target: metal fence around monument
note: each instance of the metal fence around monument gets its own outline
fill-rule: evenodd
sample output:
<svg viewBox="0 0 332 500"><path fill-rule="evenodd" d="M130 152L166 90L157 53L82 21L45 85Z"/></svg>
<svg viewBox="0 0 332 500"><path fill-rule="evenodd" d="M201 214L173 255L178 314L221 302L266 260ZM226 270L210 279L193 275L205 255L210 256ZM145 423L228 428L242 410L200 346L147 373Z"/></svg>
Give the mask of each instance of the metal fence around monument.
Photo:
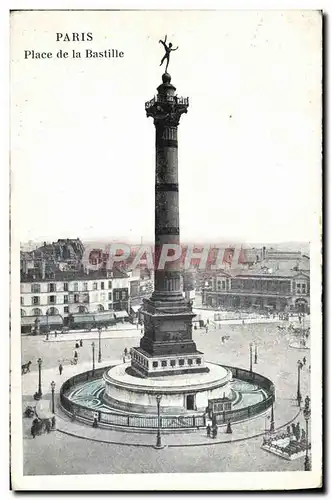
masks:
<svg viewBox="0 0 332 500"><path fill-rule="evenodd" d="M70 388L90 380L95 380L101 377L105 371L109 370L112 366L109 366L78 374L65 381L60 390L60 400L62 408L68 413L76 418L85 420L92 422L97 412L98 416L98 421L106 426L125 427L141 429L158 429L158 416L134 416L117 412L102 411L97 408L89 408L78 403L71 401L66 395ZM233 423L248 419L266 411L271 407L275 399L274 385L270 380L259 374L240 368L222 365L226 368L230 369L234 378L247 382L255 383L267 391L267 398L253 405L243 408L228 410L216 415L216 423L220 425L227 424L229 421ZM207 418L205 414L200 415L180 416L160 415L160 425L162 429L192 429L206 426L207 422Z"/></svg>

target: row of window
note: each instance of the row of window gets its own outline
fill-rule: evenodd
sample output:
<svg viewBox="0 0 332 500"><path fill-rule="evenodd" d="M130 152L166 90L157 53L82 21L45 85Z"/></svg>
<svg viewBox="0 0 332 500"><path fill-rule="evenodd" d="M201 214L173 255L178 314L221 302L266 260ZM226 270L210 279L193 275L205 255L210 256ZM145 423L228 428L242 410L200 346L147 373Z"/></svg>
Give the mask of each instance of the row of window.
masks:
<svg viewBox="0 0 332 500"><path fill-rule="evenodd" d="M57 284L55 283L48 283L48 285L47 289L48 293L53 293L57 291L70 291L69 290L69 283L65 282L63 284L63 288L59 286L58 285L58 290L57 289ZM40 293L41 291L41 284L34 283L36 284L31 284L31 293ZM89 286L88 288L89 283L84 281L83 286L83 290L88 292L89 288ZM76 282L73 285L73 290L75 291L79 291L79 284L80 283ZM99 288L99 282L93 282L93 290L98 290ZM105 282L100 282L100 289L103 290L105 289ZM112 281L108 281L108 289L112 289Z"/></svg>
<svg viewBox="0 0 332 500"><path fill-rule="evenodd" d="M59 296L57 301L57 295L51 295L47 297L47 304L54 304L58 303L59 304L64 303L65 304L69 303L69 295L63 295L63 303L60 298L59 302ZM40 296L32 296L30 304L25 303L28 299L23 296L20 297L21 305L41 305ZM89 294L85 295L82 297L78 294L74 294L73 299L73 303L89 303ZM124 290L123 292L115 292L114 297L114 301L125 300L127 299L127 294ZM108 300L111 301L112 299L112 292L108 292Z"/></svg>
<svg viewBox="0 0 332 500"><path fill-rule="evenodd" d="M42 310L38 308L34 308L31 312L29 310L29 315L36 316L42 316L43 314ZM47 315L56 315L60 314L59 310L55 307L51 307L51 308L47 310ZM83 306L79 306L77 312L82 314L87 313L88 313L88 311L87 307ZM100 304L97 307L97 312L104 312L105 310L104 306ZM69 314L69 306L64 306L63 311L64 314ZM108 306L108 310L113 311L113 304L109 302ZM22 309L21 310L21 316L26 316L26 311Z"/></svg>

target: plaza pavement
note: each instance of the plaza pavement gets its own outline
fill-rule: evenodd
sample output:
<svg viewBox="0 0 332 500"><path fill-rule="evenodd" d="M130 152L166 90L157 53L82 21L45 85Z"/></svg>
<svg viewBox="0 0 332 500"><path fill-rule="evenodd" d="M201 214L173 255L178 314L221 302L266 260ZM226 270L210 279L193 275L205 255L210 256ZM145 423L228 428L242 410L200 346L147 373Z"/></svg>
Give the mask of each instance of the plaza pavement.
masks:
<svg viewBox="0 0 332 500"><path fill-rule="evenodd" d="M297 360L303 356L303 352L289 348L289 336L278 332L275 325L227 325L222 331L211 329L207 333L203 330L194 330L194 338L198 348L205 352L205 358L210 361L248 368L248 346L251 341L256 341L258 348L258 364L253 366L254 370L270 378L275 383L277 398L275 406L275 425L276 429L295 418L303 425L303 415L297 416L298 408L295 401L297 382ZM146 472L162 472L173 471L173 466L163 460L170 456L180 470L185 471L181 459L183 454L195 460L198 456L202 458L190 468L189 463L185 462L189 472L195 471L231 470L229 464L233 462L234 470L259 470L251 464L243 463L240 469L235 465L233 454L239 450L250 458L250 450L255 450L260 462L260 470L302 470L303 465L300 460L289 462L261 450L262 435L270 422L263 416L245 423L233 424L233 435L227 435L224 428L219 429L217 441L206 437L204 429L193 432L186 432L170 435L162 434L162 441L168 446L163 450L154 450L155 454L165 454L158 468L154 462L149 460ZM24 463L27 471L35 471L39 460L35 453L42 453L41 447L45 445L53 446L54 441L61 451L60 443L72 443L72 447L96 450L100 449L107 453L105 446L109 446L123 457L123 472L129 472L135 468L128 462L126 452L133 456L142 457L140 450L149 446L151 451L155 442L155 435L149 434L130 433L106 429L95 429L90 426L71 421L57 410L57 432L40 436L32 442L30 434L31 419L24 419ZM92 369L91 360L81 362L76 366L66 365L61 377L56 366L42 370L43 400L47 403L51 398L50 383L53 379L56 384L56 394L65 380L76 373ZM38 373L34 371L22 377L23 407L34 402L32 396L37 389ZM303 397L309 392L310 376L308 368L310 353L305 353L308 361L301 374L301 388ZM122 352L123 340L108 340L114 351ZM65 347L67 343L48 345L38 339L43 351L54 349L61 345ZM121 362L120 357L110 360L105 360L100 364L96 363L96 367L107 366ZM210 457L216 453L223 464L221 469L211 462ZM52 467L57 468L53 458L49 457L49 465L45 466L41 465L43 472ZM231 339L223 345L220 341L220 335L228 333ZM220 446L228 456L227 461L221 460L219 451ZM88 464L88 472L92 473L97 464ZM68 456L75 455L74 449L65 449ZM75 465L76 471L84 469L84 463ZM120 465L112 461L113 470L119 470ZM210 450L204 458L199 449ZM179 445L182 451L175 455L171 450L176 450ZM34 464L29 464L32 452L34 456ZM259 435L250 439L240 440L255 434ZM135 472L142 472L137 464ZM133 339L133 345L137 344L138 339ZM191 449L197 452L183 452ZM102 465L97 471L102 473ZM237 463L242 463L242 457Z"/></svg>

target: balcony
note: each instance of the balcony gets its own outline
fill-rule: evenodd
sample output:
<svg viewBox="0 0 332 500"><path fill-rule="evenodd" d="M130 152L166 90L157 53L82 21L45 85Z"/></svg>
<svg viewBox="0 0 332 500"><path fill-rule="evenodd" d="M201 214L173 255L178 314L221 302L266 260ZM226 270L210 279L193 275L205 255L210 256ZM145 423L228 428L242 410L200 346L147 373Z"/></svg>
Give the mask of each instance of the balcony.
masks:
<svg viewBox="0 0 332 500"><path fill-rule="evenodd" d="M151 100L146 102L145 105L145 110L147 110L154 106L154 105L159 103L163 104L168 103L166 104L173 103L179 105L188 107L189 105L189 97L170 96L170 95L164 96L166 95L155 95Z"/></svg>

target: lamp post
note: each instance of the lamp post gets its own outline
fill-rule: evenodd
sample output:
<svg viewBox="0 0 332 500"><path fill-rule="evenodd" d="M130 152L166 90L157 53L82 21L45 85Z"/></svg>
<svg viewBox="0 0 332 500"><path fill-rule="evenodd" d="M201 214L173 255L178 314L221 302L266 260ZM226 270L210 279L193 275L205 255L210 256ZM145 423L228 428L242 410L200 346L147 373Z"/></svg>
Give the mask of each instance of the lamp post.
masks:
<svg viewBox="0 0 332 500"><path fill-rule="evenodd" d="M252 349L253 345L254 344L250 343L250 372L252 372L252 359L253 351Z"/></svg>
<svg viewBox="0 0 332 500"><path fill-rule="evenodd" d="M42 396L41 381L41 373L42 359L40 358L39 357L37 361L39 374L38 387L38 395L41 399Z"/></svg>
<svg viewBox="0 0 332 500"><path fill-rule="evenodd" d="M101 349L101 331L102 331L100 327L98 329L98 337L99 335L98 339L99 343L98 354L98 362L99 364L102 360Z"/></svg>
<svg viewBox="0 0 332 500"><path fill-rule="evenodd" d="M55 411L54 396L55 387L56 385L54 381L51 382L52 399L52 412L54 415Z"/></svg>
<svg viewBox="0 0 332 500"><path fill-rule="evenodd" d="M255 341L254 348L255 346L254 357L254 364L257 364L258 361L257 360L258 354L257 349L257 345Z"/></svg>
<svg viewBox="0 0 332 500"><path fill-rule="evenodd" d="M275 430L274 412L274 401L272 402L271 411L271 419L270 428L270 432L274 432Z"/></svg>
<svg viewBox="0 0 332 500"><path fill-rule="evenodd" d="M94 374L95 370L95 344L93 341L91 345L92 347L92 374Z"/></svg>
<svg viewBox="0 0 332 500"><path fill-rule="evenodd" d="M306 471L310 471L311 469L311 465L309 455L309 438L308 434L309 420L311 415L310 402L310 398L306 395L305 402L305 407L303 411L303 415L306 423L306 452L304 466L304 470Z"/></svg>
<svg viewBox="0 0 332 500"><path fill-rule="evenodd" d="M298 406L302 405L301 404L302 397L301 392L301 388L300 373L303 366L303 364L301 360L298 360L297 367L298 365L298 377L297 392L297 396Z"/></svg>
<svg viewBox="0 0 332 500"><path fill-rule="evenodd" d="M160 404L162 397L163 396L159 394L156 396L157 404L158 422L157 439L155 448L157 448L159 449L163 447L161 443L160 423Z"/></svg>

